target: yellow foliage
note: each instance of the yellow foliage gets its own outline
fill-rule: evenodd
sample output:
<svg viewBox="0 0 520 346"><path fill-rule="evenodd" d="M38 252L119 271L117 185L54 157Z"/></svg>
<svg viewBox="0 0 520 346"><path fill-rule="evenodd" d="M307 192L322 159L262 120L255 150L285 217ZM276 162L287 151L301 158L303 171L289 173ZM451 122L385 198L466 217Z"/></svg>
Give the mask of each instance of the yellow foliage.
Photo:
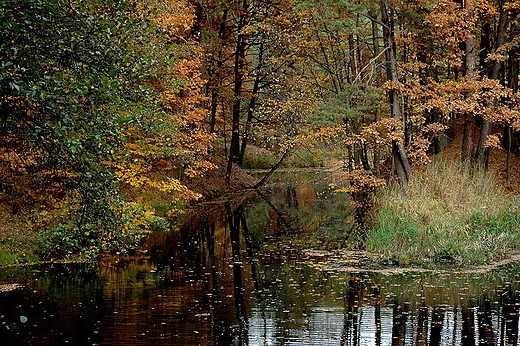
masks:
<svg viewBox="0 0 520 346"><path fill-rule="evenodd" d="M386 181L383 179L376 176L370 171L360 169L354 170L343 175L342 180L348 181L349 186L334 190L337 192L346 192L350 193L355 192L368 192L366 193L374 192L378 188L386 185Z"/></svg>
<svg viewBox="0 0 520 346"><path fill-rule="evenodd" d="M391 81L386 81L383 85L383 89L387 91L394 90L401 90L402 87L400 83Z"/></svg>
<svg viewBox="0 0 520 346"><path fill-rule="evenodd" d="M493 148L497 148L499 149L502 147L500 142L500 138L496 135L488 135L488 136L485 143L485 147Z"/></svg>
<svg viewBox="0 0 520 346"><path fill-rule="evenodd" d="M402 122L392 118L385 118L370 124L363 128L359 137L360 140L368 144L377 145L390 145L392 141L396 141L397 143L401 143L404 141L402 127Z"/></svg>
<svg viewBox="0 0 520 346"><path fill-rule="evenodd" d="M430 160L427 154L428 149L430 145L430 141L422 137L418 136L414 138L411 146L408 151L408 157L412 165L422 166L430 162Z"/></svg>
<svg viewBox="0 0 520 346"><path fill-rule="evenodd" d="M202 161L198 161L193 164L187 169L185 171L186 176L191 177L199 177L203 175L205 171L216 168L218 166L208 161L204 160Z"/></svg>
<svg viewBox="0 0 520 346"><path fill-rule="evenodd" d="M487 57L486 58L486 62L490 62L495 61L502 62L507 60L507 58L505 55L493 53L489 53Z"/></svg>
<svg viewBox="0 0 520 346"><path fill-rule="evenodd" d="M423 132L428 133L439 133L443 131L447 130L448 126L440 123L432 123L425 126L424 125Z"/></svg>

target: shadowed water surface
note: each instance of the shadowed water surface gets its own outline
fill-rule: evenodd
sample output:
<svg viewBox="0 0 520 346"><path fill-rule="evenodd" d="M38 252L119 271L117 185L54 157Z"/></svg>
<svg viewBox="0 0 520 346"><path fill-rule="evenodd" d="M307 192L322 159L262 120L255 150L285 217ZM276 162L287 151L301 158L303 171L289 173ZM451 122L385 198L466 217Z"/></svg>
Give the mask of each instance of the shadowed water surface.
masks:
<svg viewBox="0 0 520 346"><path fill-rule="evenodd" d="M467 273L453 271L396 273L337 268L317 265L321 259L307 256L288 242L279 242L280 237L297 237L315 230L332 234L348 232L348 221L353 217L346 196L332 194L324 184L315 184L312 178L299 185L278 184L275 196L251 196L242 203L225 203L193 211L177 231L151 234L143 243L144 254L138 256L105 258L94 264L52 264L0 269L0 345L394 345L516 345L518 341L520 265L511 263L489 272Z"/></svg>

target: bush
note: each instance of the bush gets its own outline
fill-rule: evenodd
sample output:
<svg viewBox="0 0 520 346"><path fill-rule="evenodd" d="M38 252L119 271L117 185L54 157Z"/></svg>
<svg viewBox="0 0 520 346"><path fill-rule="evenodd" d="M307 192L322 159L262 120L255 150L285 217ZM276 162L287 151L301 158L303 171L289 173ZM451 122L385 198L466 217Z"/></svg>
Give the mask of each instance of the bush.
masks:
<svg viewBox="0 0 520 346"><path fill-rule="evenodd" d="M42 259L58 259L65 258L73 254L79 253L82 249L82 241L83 235L79 234L78 230L71 226L60 224L55 227L49 229L42 232L40 236L37 252Z"/></svg>
<svg viewBox="0 0 520 346"><path fill-rule="evenodd" d="M110 208L119 222L114 224L107 223L104 225L87 220L79 222L75 219L85 216L70 206L44 215L40 220L43 224L48 225L40 234L36 252L44 260L84 257L88 258L103 253L113 253L122 254L129 253L135 250L143 236L151 232L166 231L170 230L170 222L164 217L160 217L153 211L133 202L122 202L121 204ZM85 225L81 229L78 225Z"/></svg>

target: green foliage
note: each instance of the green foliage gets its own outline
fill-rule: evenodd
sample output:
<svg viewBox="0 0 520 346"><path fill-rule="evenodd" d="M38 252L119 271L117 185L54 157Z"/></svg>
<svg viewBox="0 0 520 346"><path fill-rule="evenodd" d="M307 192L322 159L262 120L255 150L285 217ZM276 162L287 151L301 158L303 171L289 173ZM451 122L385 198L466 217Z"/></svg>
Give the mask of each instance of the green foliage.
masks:
<svg viewBox="0 0 520 346"><path fill-rule="evenodd" d="M0 265L6 265L16 263L23 263L34 262L39 259L33 253L35 236L26 223L26 219L17 215L10 215L6 213L0 213L1 217L8 218L7 220L3 220L0 236ZM0 209L4 206L0 205Z"/></svg>
<svg viewBox="0 0 520 346"><path fill-rule="evenodd" d="M360 12L364 10L367 4L356 2L351 2L343 0L311 0L301 2L295 7L301 11L308 11L316 14L316 18L328 24L329 27L335 32L345 32L355 30L359 25L359 21L356 22L355 17L350 15L352 13Z"/></svg>
<svg viewBox="0 0 520 346"><path fill-rule="evenodd" d="M6 265L14 263L18 260L18 257L14 254L0 250L0 265Z"/></svg>
<svg viewBox="0 0 520 346"><path fill-rule="evenodd" d="M79 253L81 251L84 242L82 238L87 237L91 232L82 232L73 226L61 224L57 225L57 226L45 231L41 234L40 243L37 252L44 259L49 259L64 258L73 254Z"/></svg>
<svg viewBox="0 0 520 346"><path fill-rule="evenodd" d="M25 174L29 171L40 176L41 183L56 184L63 190L77 191L76 205L69 207L73 212L68 223L56 225L43 233L42 249L51 250L48 255L54 258L77 251L100 235L100 229L115 233L120 227L120 217L115 210L119 202L118 187L112 167L123 147L130 126L144 126L143 117L150 118L154 108L153 93L142 84L154 71L155 40L151 39L154 28L140 13L133 1L96 0L92 1L29 0L25 1L0 1L0 112L0 150L4 146L15 153L9 157L20 157L26 166L17 173ZM12 182L0 177L0 185L4 189Z"/></svg>
<svg viewBox="0 0 520 346"><path fill-rule="evenodd" d="M380 195L380 206L372 229L367 234L367 249L398 260L425 261L482 263L501 258L509 253L516 251L520 248L520 218L518 201L509 200L500 189L494 185L492 176L478 171L471 171L461 164L436 163L431 165L424 174L418 174L404 194L398 187L390 187Z"/></svg>
<svg viewBox="0 0 520 346"><path fill-rule="evenodd" d="M40 233L36 253L43 259L60 259L78 255L90 257L103 253L129 253L136 249L140 240L147 232L166 231L170 230L170 224L166 218L157 216L152 212L148 211L142 206L135 203L120 202L117 207L113 207L110 211L118 222L114 227L102 227L96 223L82 222L77 220L82 214L81 208L75 209L71 208L53 213L45 223L49 224L54 221L56 225L50 225ZM69 206L73 204L69 202Z"/></svg>
<svg viewBox="0 0 520 346"><path fill-rule="evenodd" d="M333 94L325 100L320 105L311 116L310 121L313 124L331 126L336 126L342 124L346 124L350 126L349 130L359 130L364 121L374 120L375 114L383 109L384 101L384 94L380 88L365 85L349 84L344 87L346 90L337 94Z"/></svg>
<svg viewBox="0 0 520 346"><path fill-rule="evenodd" d="M323 150L315 148L311 149L303 148L294 148L289 155L282 163L282 167L293 168L321 167L325 165L327 159L331 154ZM265 149L262 149L257 147L249 146L243 161L243 168L250 169L269 169L276 165L279 160L279 158L271 152Z"/></svg>

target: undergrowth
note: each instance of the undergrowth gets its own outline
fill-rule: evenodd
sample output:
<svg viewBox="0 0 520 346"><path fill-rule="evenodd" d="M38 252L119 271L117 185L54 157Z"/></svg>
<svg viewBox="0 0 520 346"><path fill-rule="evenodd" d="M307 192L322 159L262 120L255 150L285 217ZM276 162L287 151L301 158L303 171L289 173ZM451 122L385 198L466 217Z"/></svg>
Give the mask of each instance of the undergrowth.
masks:
<svg viewBox="0 0 520 346"><path fill-rule="evenodd" d="M287 168L299 168L320 167L324 166L326 161L331 157L331 153L324 150L314 148L313 150L305 148L299 148L291 151L289 155L283 160L281 166ZM276 165L282 155L280 154L276 155L268 150L252 146L250 146L244 157L243 168L250 169L269 169Z"/></svg>
<svg viewBox="0 0 520 346"><path fill-rule="evenodd" d="M518 251L520 247L520 224L519 201L505 194L494 182L493 174L470 169L463 164L439 162L430 165L426 171L416 175L405 191L396 186L389 186L378 195L379 205L373 226L367 233L367 250L379 253L386 258L407 262L415 262L482 263L496 260Z"/></svg>

